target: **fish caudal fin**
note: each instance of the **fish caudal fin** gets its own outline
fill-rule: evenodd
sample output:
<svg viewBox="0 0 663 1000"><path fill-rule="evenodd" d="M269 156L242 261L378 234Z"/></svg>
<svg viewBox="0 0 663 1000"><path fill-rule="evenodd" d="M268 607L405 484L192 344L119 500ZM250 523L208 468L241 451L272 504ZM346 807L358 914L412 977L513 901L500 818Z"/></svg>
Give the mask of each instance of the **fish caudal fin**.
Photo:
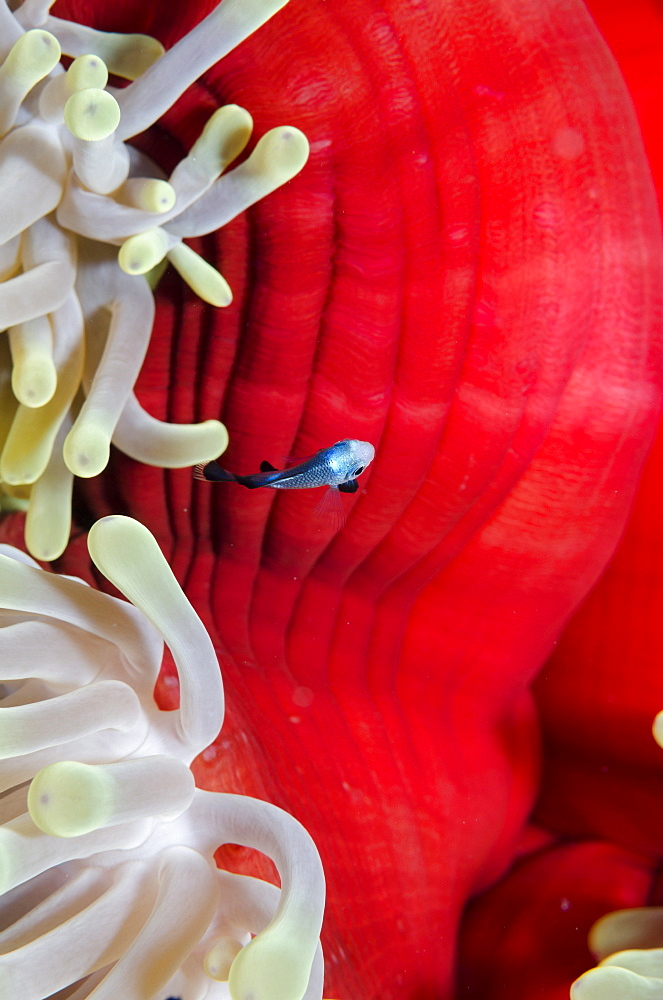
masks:
<svg viewBox="0 0 663 1000"><path fill-rule="evenodd" d="M231 482L236 481L235 475L221 468L216 461L211 461L206 463L200 463L194 466L193 471L193 475L194 479L205 481L216 481Z"/></svg>

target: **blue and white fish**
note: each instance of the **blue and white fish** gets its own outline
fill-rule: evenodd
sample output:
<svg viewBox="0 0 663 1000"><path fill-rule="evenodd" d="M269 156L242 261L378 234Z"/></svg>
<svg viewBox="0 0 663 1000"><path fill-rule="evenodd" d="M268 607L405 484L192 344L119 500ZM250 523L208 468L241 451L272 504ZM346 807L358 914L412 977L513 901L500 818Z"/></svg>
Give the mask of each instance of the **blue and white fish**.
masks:
<svg viewBox="0 0 663 1000"><path fill-rule="evenodd" d="M194 478L215 482L236 482L250 489L263 487L274 489L301 489L327 486L344 493L355 493L358 488L358 478L374 458L375 450L371 443L347 438L319 451L312 456L291 467L281 470L264 461L260 465L261 472L249 475L238 475L223 469L215 460L194 466Z"/></svg>

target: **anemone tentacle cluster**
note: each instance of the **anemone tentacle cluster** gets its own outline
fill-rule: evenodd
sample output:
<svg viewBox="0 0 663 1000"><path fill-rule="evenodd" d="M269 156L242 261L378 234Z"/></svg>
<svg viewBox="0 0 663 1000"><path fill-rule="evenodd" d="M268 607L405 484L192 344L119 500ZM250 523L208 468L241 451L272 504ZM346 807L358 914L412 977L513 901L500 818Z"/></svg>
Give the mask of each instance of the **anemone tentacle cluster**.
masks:
<svg viewBox="0 0 663 1000"><path fill-rule="evenodd" d="M132 605L94 590L81 581L48 573L21 552L4 545L0 557L0 668L1 672L0 731L0 1000L42 1000L63 989L67 998L157 1000L176 995L191 1000L319 1000L323 988L319 937L324 901L324 878L315 845L295 819L270 804L246 796L196 790L189 764L215 738L223 720L223 690L216 655L205 629L179 587L152 535L137 520L113 515L93 525L88 545L95 565L132 601ZM216 869L213 854L219 844L230 842L258 849L275 860L282 887ZM159 711L152 698L165 640L172 652L180 682L180 709L171 712Z"/></svg>
<svg viewBox="0 0 663 1000"><path fill-rule="evenodd" d="M308 143L295 127L278 127L265 134L242 164L226 170L249 143L253 124L248 112L234 105L218 108L189 152L168 177L150 159L125 142L154 123L198 77L279 9L288 0L226 0L167 52L150 36L103 33L49 15L49 0L26 0L15 10L0 0L0 329L9 332L0 358L0 480L5 496L29 501L25 543L36 558L51 560L61 554L69 537L72 476L91 477L106 468L111 442L136 459L169 468L190 465L219 456L228 443L224 426L214 419L195 425L172 425L155 420L144 411L132 391L150 340L154 310L150 278L168 260L195 292L214 306L229 305L232 293L223 277L183 241L212 232L296 174L307 160ZM107 86L109 72L132 81L122 89ZM62 52L73 60L66 70L61 62Z"/></svg>

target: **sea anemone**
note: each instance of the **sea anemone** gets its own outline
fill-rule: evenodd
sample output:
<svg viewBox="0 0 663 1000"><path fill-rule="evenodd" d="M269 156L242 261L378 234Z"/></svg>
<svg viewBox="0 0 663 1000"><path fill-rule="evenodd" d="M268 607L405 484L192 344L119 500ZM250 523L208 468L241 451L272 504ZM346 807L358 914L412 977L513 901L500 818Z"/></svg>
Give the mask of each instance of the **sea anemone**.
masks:
<svg viewBox="0 0 663 1000"><path fill-rule="evenodd" d="M302 169L309 147L300 130L284 126L265 133L241 165L226 170L248 144L253 126L248 112L232 104L215 110L197 140L168 177L150 158L125 142L151 126L197 77L268 19L286 0L226 0L166 54L158 41L143 35L104 34L48 14L50 4L25 2L15 10L0 2L0 325L9 332L0 361L0 476L5 493L29 497L25 544L35 557L51 560L61 554L69 537L72 476L92 477L107 466L111 441L135 459L174 468L217 457L227 446L227 432L216 419L189 426L165 425L145 413L132 390L148 347L155 314L149 279L164 261L170 262L194 291L213 306L227 306L233 297L225 278L183 241L214 231ZM107 87L109 72L132 80L125 88ZM62 52L73 59L66 70L60 60Z"/></svg>
<svg viewBox="0 0 663 1000"><path fill-rule="evenodd" d="M377 455L338 535L313 517L316 499L194 484L188 474L151 469L116 456L114 475L82 483L91 515L125 509L149 523L210 630L230 689L225 737L195 767L204 787L223 787L230 774L241 788L297 813L317 840L329 881L325 950L333 996L436 1000L454 995L457 935L464 906L511 869L539 786L540 727L529 686L575 607L602 573L622 531L660 410L662 249L656 202L630 101L614 62L581 3L442 3L437 0L292 0L286 9L205 77L172 112L154 143L184 142L189 115L212 98L250 107L259 123L286 114L311 140L311 160L296 179L209 240L237 294L228 310L200 307L177 282L161 286L160 323L136 392L153 411L188 420L205 405L230 428L227 467L242 474L350 435L374 442ZM507 899L471 951L482 997L497 996L512 951L502 945ZM146 12L139 26L169 38L181 31L184 13ZM534 913L542 885L529 883L523 920L545 948ZM98 3L91 14L96 25L124 24L113 3ZM520 951L509 994L528 995L520 976ZM590 706L572 732L581 735L595 719Z"/></svg>
<svg viewBox="0 0 663 1000"><path fill-rule="evenodd" d="M4 545L0 560L2 689L0 875L0 997L4 1000L41 1000L61 990L76 1000L128 997L145 1000L175 995L191 1000L229 997L241 1000L320 1000L322 964L318 941L324 901L324 881L318 854L309 836L292 817L266 802L235 794L196 790L189 764L218 734L223 718L223 692L216 655L204 627L180 589L152 535L140 523L120 515L96 522L89 534L89 550L96 567L132 601L132 605L99 592L79 580L49 574L19 551ZM266 882L216 869L213 852L223 843L247 845L273 858L281 879L281 891ZM179 709L169 712L157 709L152 692L161 663L164 639L176 663L180 695Z"/></svg>
<svg viewBox="0 0 663 1000"><path fill-rule="evenodd" d="M537 788L539 728L528 686L578 602L600 575L622 530L660 405L661 244L656 204L629 101L613 61L581 4L490 0L454 5L432 0L293 0L286 10L190 90L149 143L189 148L193 118L216 103L250 107L258 124L291 120L311 137L313 156L301 176L209 240L236 295L225 311L204 306L166 277L157 300L161 321L136 392L151 412L174 419L220 416L231 428L230 467L243 472L351 435L377 443L377 461L338 538L313 521L308 498L248 496L192 484L190 474L150 469L116 456L114 474L83 483L90 511L131 510L154 528L187 592L211 626L229 684L229 722L222 739L195 763L207 787L242 787L304 815L329 865L332 911L326 950L335 996L435 1000L452 995L457 931L465 901L498 880L512 862ZM130 16L168 42L208 7L111 3L80 4L96 25L130 26ZM473 951L474 968L487 973L478 996L498 996L509 957L503 907ZM530 882L523 912L542 949L550 944L532 917L542 886ZM507 996L528 996L519 960ZM596 718L590 707L577 731Z"/></svg>

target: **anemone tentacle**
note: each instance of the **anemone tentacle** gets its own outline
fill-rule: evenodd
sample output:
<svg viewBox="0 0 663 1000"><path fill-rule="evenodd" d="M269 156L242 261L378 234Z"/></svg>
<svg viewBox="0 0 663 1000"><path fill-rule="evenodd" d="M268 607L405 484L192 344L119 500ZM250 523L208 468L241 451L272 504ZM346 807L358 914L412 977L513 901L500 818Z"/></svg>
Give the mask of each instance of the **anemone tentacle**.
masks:
<svg viewBox="0 0 663 1000"><path fill-rule="evenodd" d="M50 575L7 546L0 556L0 585L3 613L13 615L0 629L3 693L0 703L0 781L3 788L0 815L0 999L41 1000L81 982L74 996L101 1000L122 995L151 1000L170 994L217 1000L321 1000L322 984L319 940L325 891L320 859L310 837L295 819L268 803L242 795L196 790L190 763L216 735L223 721L223 692L216 655L202 625L178 585L153 537L141 524L127 517L110 517L94 524L89 541L91 559L134 605L97 592L80 581ZM281 878L281 890L248 877L217 871L213 852L225 841L257 849L273 859ZM181 707L172 713L157 709L152 695L160 662L164 636L177 664Z"/></svg>

